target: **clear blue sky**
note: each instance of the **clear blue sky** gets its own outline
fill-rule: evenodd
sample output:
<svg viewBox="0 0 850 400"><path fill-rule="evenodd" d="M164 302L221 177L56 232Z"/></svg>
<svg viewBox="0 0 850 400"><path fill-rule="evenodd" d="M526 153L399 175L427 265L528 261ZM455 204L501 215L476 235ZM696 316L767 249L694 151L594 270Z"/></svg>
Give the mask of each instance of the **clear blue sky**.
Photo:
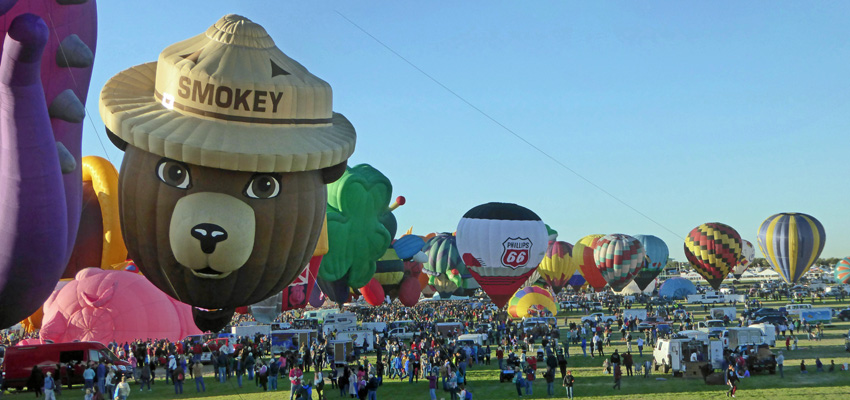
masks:
<svg viewBox="0 0 850 400"><path fill-rule="evenodd" d="M821 220L828 235L823 257L850 256L850 209L850 156L850 9L850 2L675 2L356 1L145 1L100 1L96 60L87 107L93 118L84 131L84 154L105 155L118 167L123 154L108 142L97 109L97 97L105 81L122 69L154 60L165 46L200 33L226 13L239 13L266 27L280 49L334 87L334 110L347 116L358 131L357 148L349 164L370 163L392 179L395 195L405 195L409 203L396 211L401 231L412 225L415 232L454 231L461 216L473 206L490 201L516 202L535 211L569 243L592 233L655 234L667 242L675 259L683 260L682 238L698 224L714 221L730 224L755 245L758 225L776 212L805 212ZM650 221L552 161L444 89L346 20L340 13L470 103L549 155L665 227Z"/></svg>

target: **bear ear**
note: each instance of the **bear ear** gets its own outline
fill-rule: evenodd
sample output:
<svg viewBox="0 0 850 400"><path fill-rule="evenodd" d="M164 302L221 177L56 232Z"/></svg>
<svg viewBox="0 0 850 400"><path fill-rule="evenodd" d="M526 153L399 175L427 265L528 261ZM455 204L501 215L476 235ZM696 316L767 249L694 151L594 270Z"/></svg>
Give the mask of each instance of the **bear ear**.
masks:
<svg viewBox="0 0 850 400"><path fill-rule="evenodd" d="M114 145L122 151L126 151L125 150L128 144L127 142L120 138L110 130L106 127L106 132L109 139L113 144Z"/></svg>
<svg viewBox="0 0 850 400"><path fill-rule="evenodd" d="M333 183L341 177L345 171L347 166L347 160L338 164L328 167L322 169L322 175L324 183L327 184Z"/></svg>

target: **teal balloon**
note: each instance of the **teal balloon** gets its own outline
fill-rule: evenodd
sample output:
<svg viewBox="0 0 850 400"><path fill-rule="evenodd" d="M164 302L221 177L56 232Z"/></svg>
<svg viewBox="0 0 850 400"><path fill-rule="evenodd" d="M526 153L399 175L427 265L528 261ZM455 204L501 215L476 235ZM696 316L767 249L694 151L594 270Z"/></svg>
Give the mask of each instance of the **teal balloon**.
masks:
<svg viewBox="0 0 850 400"><path fill-rule="evenodd" d="M642 292L662 271L666 266L669 255L669 249L665 242L661 239L652 235L635 235L634 237L639 240L646 250L646 257L644 266L638 273L634 280Z"/></svg>

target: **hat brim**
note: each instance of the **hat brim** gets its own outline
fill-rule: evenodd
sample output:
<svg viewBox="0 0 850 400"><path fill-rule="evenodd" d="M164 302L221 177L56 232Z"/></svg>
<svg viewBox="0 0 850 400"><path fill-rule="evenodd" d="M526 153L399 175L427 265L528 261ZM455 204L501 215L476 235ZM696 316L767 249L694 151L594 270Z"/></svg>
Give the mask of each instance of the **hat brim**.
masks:
<svg viewBox="0 0 850 400"><path fill-rule="evenodd" d="M108 81L101 92L99 106L104 125L120 139L138 148L155 154L191 164L238 171L273 172L291 172L315 170L336 165L347 160L354 150L356 133L350 122L341 114L333 113L332 123L324 126L250 124L188 115L165 107L154 96L155 89L156 61L122 71Z"/></svg>

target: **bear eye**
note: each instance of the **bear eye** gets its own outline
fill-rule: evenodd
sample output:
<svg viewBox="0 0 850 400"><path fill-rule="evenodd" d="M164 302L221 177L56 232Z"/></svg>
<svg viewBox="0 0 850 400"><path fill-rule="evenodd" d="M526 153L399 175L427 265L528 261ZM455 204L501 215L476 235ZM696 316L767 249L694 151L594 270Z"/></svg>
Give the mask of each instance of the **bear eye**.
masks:
<svg viewBox="0 0 850 400"><path fill-rule="evenodd" d="M191 181L188 167L181 163L170 159L163 158L158 164L156 168L157 176L161 181L170 186L181 189L188 189L191 185Z"/></svg>
<svg viewBox="0 0 850 400"><path fill-rule="evenodd" d="M280 183L277 177L271 174L257 174L252 177L245 190L245 195L250 198L259 199L267 199L276 197L280 191Z"/></svg>

